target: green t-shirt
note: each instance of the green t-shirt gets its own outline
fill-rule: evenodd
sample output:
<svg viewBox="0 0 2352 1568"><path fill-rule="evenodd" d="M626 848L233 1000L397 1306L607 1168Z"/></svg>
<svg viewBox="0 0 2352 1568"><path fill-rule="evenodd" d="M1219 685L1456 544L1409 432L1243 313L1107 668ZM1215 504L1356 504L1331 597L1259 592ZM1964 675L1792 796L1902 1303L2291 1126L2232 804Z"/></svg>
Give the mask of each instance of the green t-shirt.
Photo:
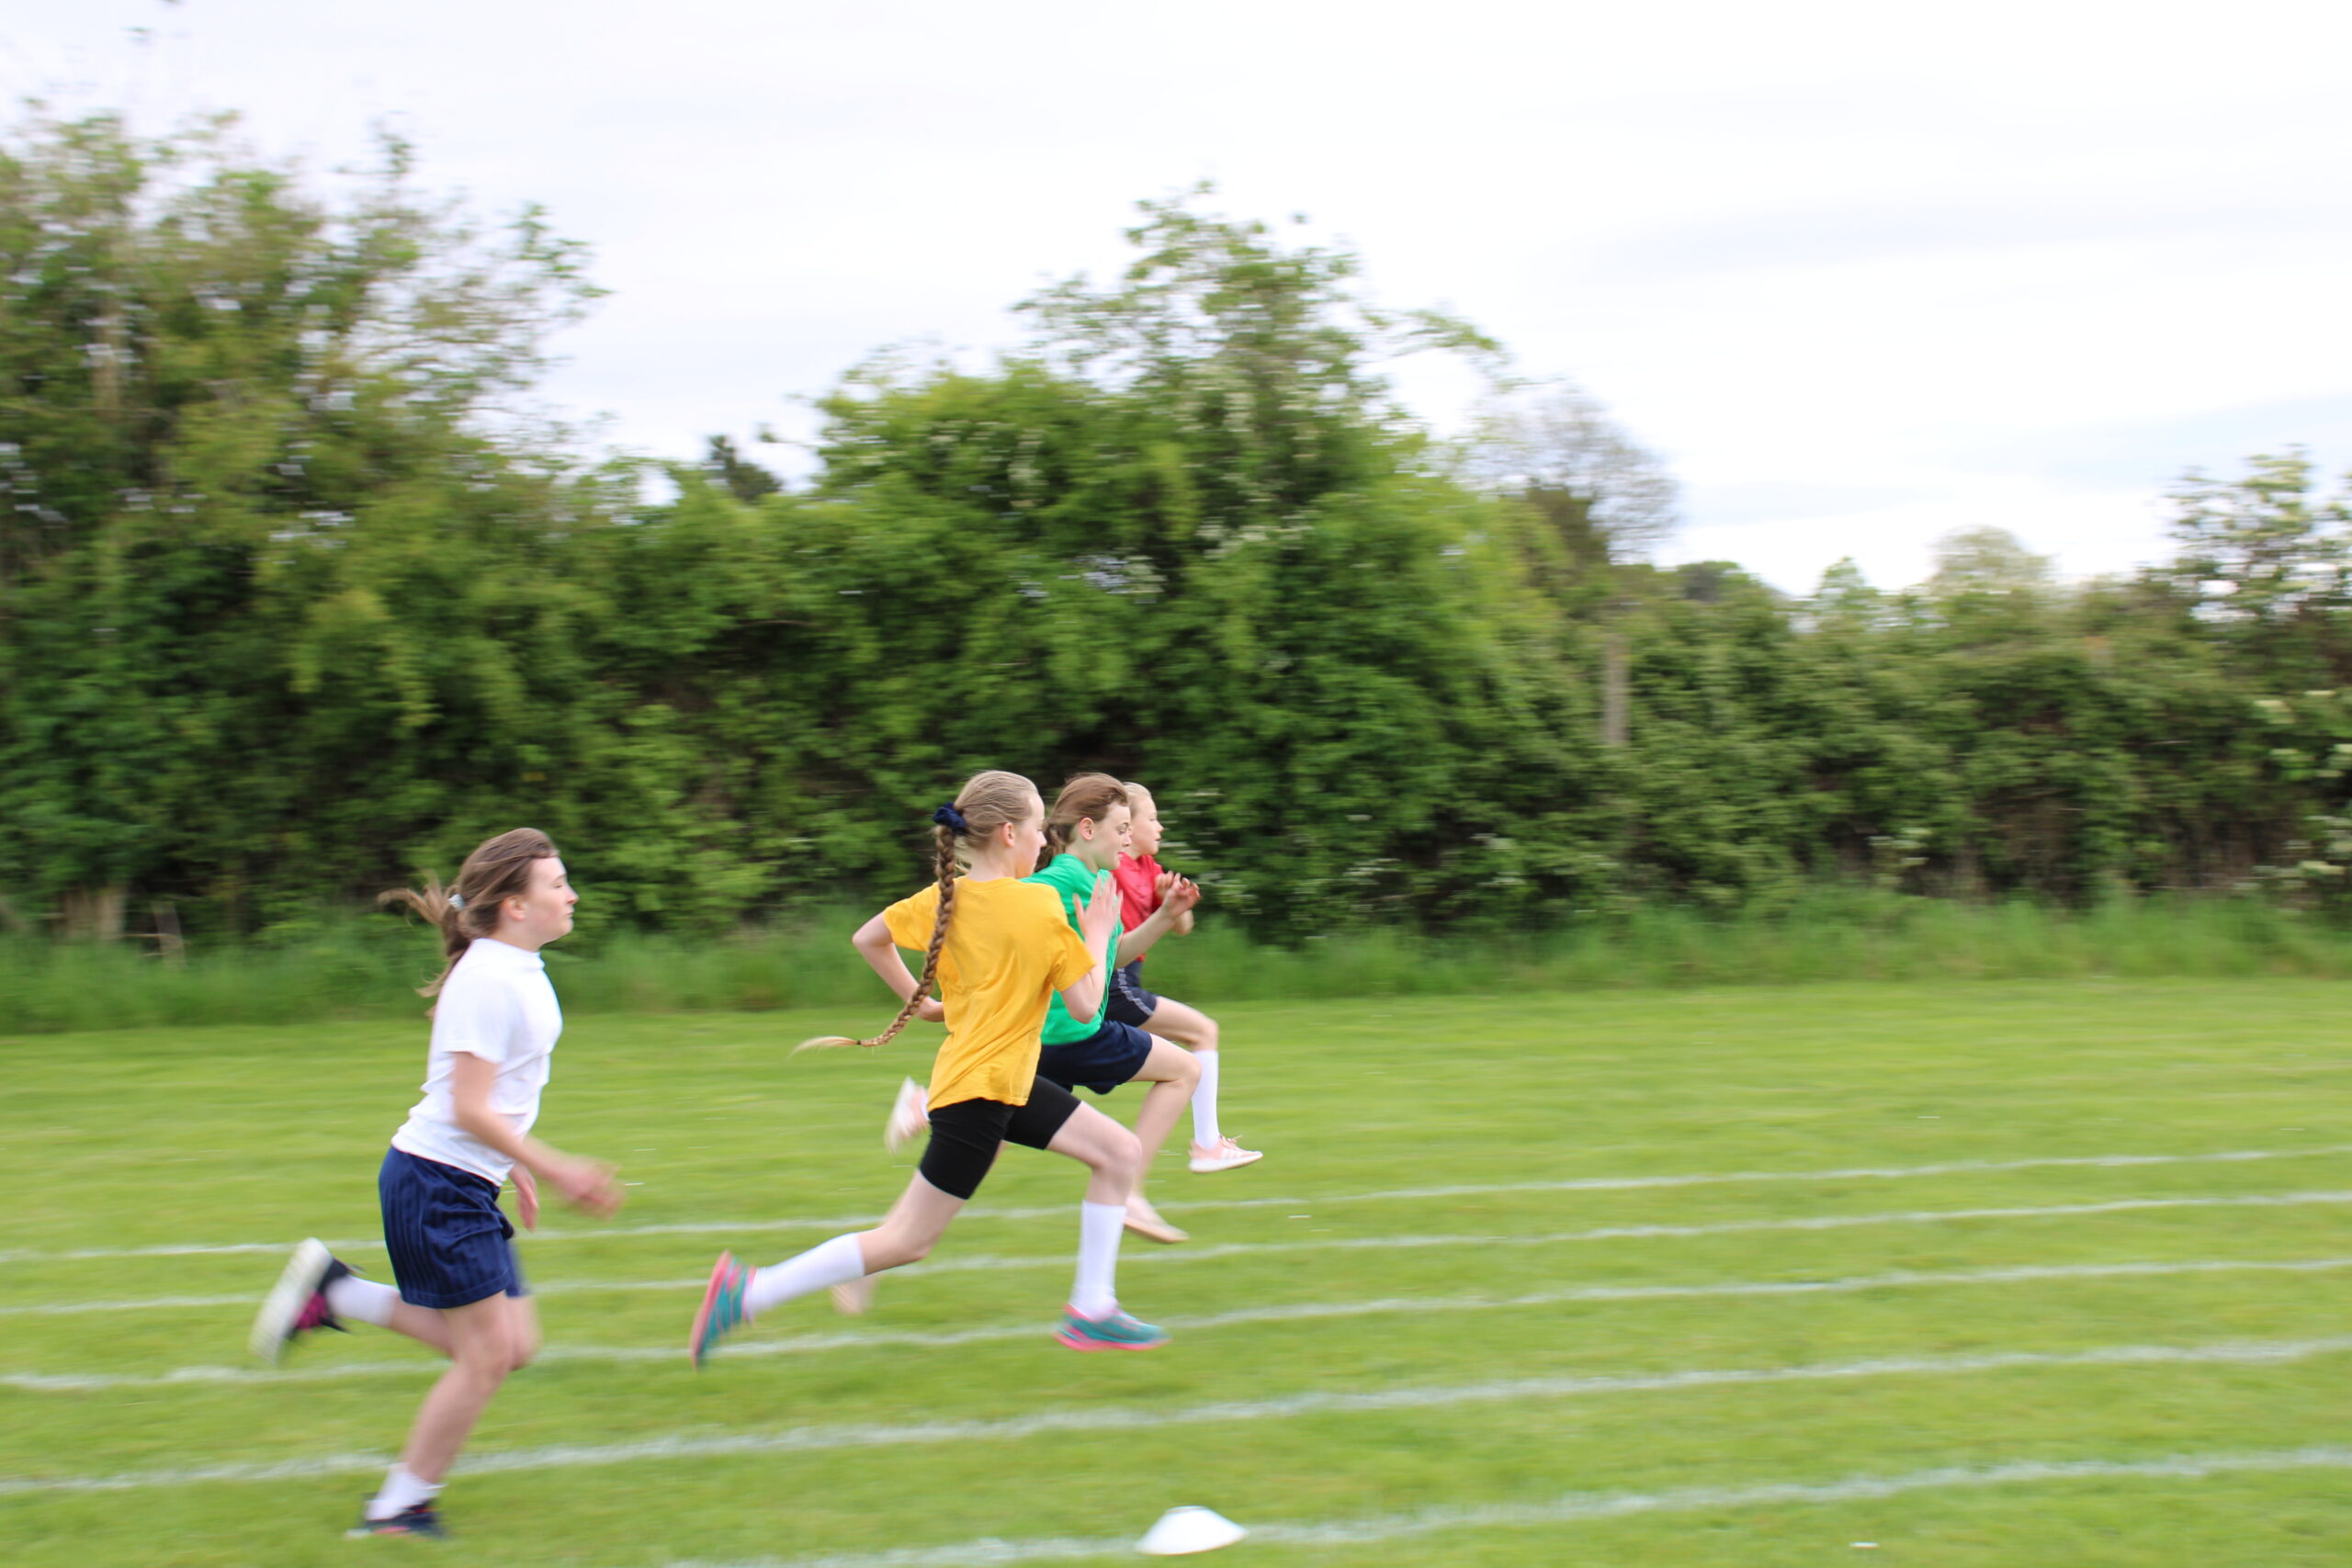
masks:
<svg viewBox="0 0 2352 1568"><path fill-rule="evenodd" d="M1112 873L1095 873L1075 855L1065 852L1027 878L1027 882L1051 886L1059 896L1066 917L1074 931L1079 928L1079 903L1095 891L1098 882L1113 884ZM1100 1029L1102 1014L1098 1011L1097 1021L1081 1023L1072 1018L1057 991L1052 995L1041 1034L1042 1043L1051 1045L1069 1043L1088 1038ZM1117 966L1118 923L1114 921L1111 937L1110 967Z"/></svg>

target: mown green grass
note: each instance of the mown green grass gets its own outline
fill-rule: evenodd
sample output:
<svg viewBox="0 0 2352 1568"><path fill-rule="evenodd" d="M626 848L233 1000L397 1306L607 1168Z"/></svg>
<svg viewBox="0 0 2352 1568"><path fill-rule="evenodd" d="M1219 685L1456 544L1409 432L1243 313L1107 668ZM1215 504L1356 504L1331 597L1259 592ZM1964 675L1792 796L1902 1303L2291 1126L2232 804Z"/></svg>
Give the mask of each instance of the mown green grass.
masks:
<svg viewBox="0 0 2352 1568"><path fill-rule="evenodd" d="M2208 1206L2202 1201L2352 1190L2338 986L2307 979L1841 986L1379 998L1217 1007L1227 1027L1227 1124L1269 1156L1250 1170L1199 1179L1163 1160L1154 1188L1192 1244L1126 1252L1122 1294L1179 1337L1152 1357L1074 1357L1046 1337L1067 1286L1080 1179L1069 1164L1013 1150L927 1269L884 1280L876 1314L851 1323L814 1300L781 1308L696 1375L683 1359L594 1360L594 1350L680 1346L701 1274L720 1245L771 1260L829 1234L777 1223L877 1213L906 1179L876 1136L891 1087L928 1049L786 1061L789 1042L878 1015L878 1005L758 1014L574 1015L541 1131L623 1165L632 1202L614 1231L562 1215L526 1246L551 1347L492 1407L473 1453L1114 1410L1156 1418L1126 1427L458 1473L444 1501L469 1561L652 1568L1044 1538L1136 1536L1167 1506L1201 1501L1250 1524L1311 1524L1620 1491L1648 1494L1993 1465L2283 1450L2344 1441L2344 1351L2267 1362L2072 1365L1461 1399L1413 1407L1193 1420L1203 1406L1529 1381L2337 1337L2351 1269L1900 1282L1808 1295L1698 1294L1408 1311L1414 1302L2024 1268L2352 1258L2344 1203ZM267 1254L74 1260L72 1250L374 1235L374 1167L421 1074L423 1031L413 1021L1 1037L0 1179L11 1201L0 1264L0 1373L149 1375L239 1365L246 1306L47 1313L19 1309L96 1300L257 1295L277 1266ZM1223 1559L1240 1563L2333 1563L2352 1529L2345 1472L2303 1468L2188 1479L2086 1479L1930 1490L1864 1501L1729 1506L1315 1547L1244 1542ZM0 1388L0 1478L29 1482L393 1451L433 1369L422 1351L366 1329L298 1351L282 1376L60 1391ZM338 1540L373 1473L0 1495L0 1562L325 1565L444 1555L420 1543ZM2260 1149L2282 1158L1373 1198L1401 1190L1707 1173L1770 1173ZM2190 1199L2185 1206L1905 1222L1889 1215ZM1218 1325L1220 1314L1374 1302L1392 1310ZM1699 1235L1576 1236L1600 1229L1746 1225ZM947 1346L901 1340L990 1328L1016 1336ZM725 1224L712 1234L628 1234L627 1226Z"/></svg>
<svg viewBox="0 0 2352 1568"><path fill-rule="evenodd" d="M1240 1003L1317 996L1471 996L1522 990L1592 990L1866 981L2352 977L2352 930L2251 897L2115 898L2081 911L2021 902L1968 904L1827 883L1783 908L1716 917L1666 903L1584 911L1556 931L1432 934L1385 927L1337 933L1287 947L1257 942L1217 919L1153 954L1154 976L1172 992ZM412 920L330 910L244 942L200 939L172 963L141 942L55 943L21 937L0 940L0 1020L16 1030L68 1032L413 1017L413 989L439 968L438 939ZM571 1014L865 1009L875 997L872 976L846 940L870 909L809 910L794 922L704 940L615 929L598 922L592 894L580 931L548 955Z"/></svg>

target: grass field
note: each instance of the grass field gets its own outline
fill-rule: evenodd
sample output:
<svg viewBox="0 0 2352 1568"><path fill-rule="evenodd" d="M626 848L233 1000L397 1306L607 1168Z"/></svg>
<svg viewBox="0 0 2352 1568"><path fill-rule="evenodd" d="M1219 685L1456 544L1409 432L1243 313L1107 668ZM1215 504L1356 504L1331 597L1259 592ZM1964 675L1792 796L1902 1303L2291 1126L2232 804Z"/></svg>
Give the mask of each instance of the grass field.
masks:
<svg viewBox="0 0 2352 1568"><path fill-rule="evenodd" d="M631 1206L608 1227L560 1214L526 1248L550 1347L493 1404L443 1500L456 1542L341 1540L434 1371L424 1352L377 1330L302 1347L274 1374L243 1362L243 1328L287 1243L317 1233L378 1270L373 1169L422 1073L419 1024L1 1036L0 1562L30 1564L753 1563L911 1568L1114 1558L1170 1505L1207 1503L1259 1532L1216 1560L1238 1564L2338 1564L2352 1536L2351 1122L2338 985L2276 979L1634 991L1227 1007L1227 1125L1269 1156L1250 1170L1202 1179L1163 1159L1154 1191L1191 1244L1126 1249L1122 1297L1177 1337L1154 1356L1077 1357L1050 1340L1075 1242L1076 1166L1013 1150L928 1265L885 1280L874 1316L837 1319L819 1298L780 1308L695 1374L681 1349L702 1274L721 1245L770 1261L885 1206L907 1174L877 1139L891 1086L930 1046L786 1061L786 1043L884 1010L575 1018L560 1050L542 1132L624 1166Z"/></svg>

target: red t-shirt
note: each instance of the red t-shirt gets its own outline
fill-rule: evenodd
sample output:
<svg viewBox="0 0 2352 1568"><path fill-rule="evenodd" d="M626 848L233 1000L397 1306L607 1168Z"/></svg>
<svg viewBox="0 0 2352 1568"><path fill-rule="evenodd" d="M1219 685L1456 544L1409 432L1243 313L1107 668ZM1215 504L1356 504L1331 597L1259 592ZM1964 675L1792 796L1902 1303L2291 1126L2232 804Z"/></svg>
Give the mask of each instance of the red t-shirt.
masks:
<svg viewBox="0 0 2352 1568"><path fill-rule="evenodd" d="M1163 873L1153 858L1122 855L1116 863L1114 873L1116 884L1123 896L1121 909L1124 931L1133 931L1155 912L1159 903L1158 878Z"/></svg>

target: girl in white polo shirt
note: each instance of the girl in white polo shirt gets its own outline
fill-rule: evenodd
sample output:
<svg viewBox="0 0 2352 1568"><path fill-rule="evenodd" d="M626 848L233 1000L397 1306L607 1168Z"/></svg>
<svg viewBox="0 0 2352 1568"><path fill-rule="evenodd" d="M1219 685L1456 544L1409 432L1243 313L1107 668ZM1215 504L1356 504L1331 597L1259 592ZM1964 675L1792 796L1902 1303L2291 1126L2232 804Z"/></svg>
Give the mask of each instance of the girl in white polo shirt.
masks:
<svg viewBox="0 0 2352 1568"><path fill-rule="evenodd" d="M398 890L380 901L405 903L441 928L449 964L423 994L436 998L424 1097L391 1139L378 1181L385 1235L399 1289L361 1280L315 1238L300 1244L255 1320L251 1346L271 1362L299 1336L354 1318L406 1334L450 1356L451 1365L427 1394L401 1453L352 1534L444 1535L434 1503L445 1472L506 1374L528 1362L539 1345L539 1325L512 1246L513 1227L498 1206L498 1191L511 1175L524 1228L535 1228L539 1206L536 1176L587 1213L609 1215L622 1201L611 1167L565 1155L531 1136L562 1019L538 949L570 932L576 897L550 840L537 829L518 829L484 842L465 861L454 889Z"/></svg>

